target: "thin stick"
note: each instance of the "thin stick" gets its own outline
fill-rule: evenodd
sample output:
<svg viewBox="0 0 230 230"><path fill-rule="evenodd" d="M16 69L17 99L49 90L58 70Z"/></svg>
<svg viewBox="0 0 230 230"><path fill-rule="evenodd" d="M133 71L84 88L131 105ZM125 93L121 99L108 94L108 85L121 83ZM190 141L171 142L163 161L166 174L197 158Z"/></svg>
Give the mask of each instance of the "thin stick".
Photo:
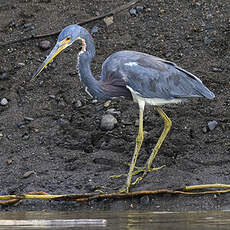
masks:
<svg viewBox="0 0 230 230"><path fill-rule="evenodd" d="M223 188L230 189L230 185L224 184L206 184L202 185L199 185L187 186L183 188L183 191L188 191L201 189L212 188Z"/></svg>
<svg viewBox="0 0 230 230"><path fill-rule="evenodd" d="M41 192L33 192L25 194L19 195L6 195L0 196L0 200L6 200L4 201L0 201L0 205L4 205L3 206L15 204L24 199L48 199L58 201L68 201L83 202L87 202L92 200L113 199L131 198L135 197L148 195L167 194L171 194L194 195L202 195L213 194L230 193L230 185L222 184L207 184L205 185L201 185L187 186L181 189L177 190L171 190L165 189L145 191L141 191L125 193L111 193L103 194L91 193L81 194L59 195L51 195L47 193ZM214 188L228 188L223 190L211 190L192 192L187 192L191 190L213 189Z"/></svg>
<svg viewBox="0 0 230 230"><path fill-rule="evenodd" d="M106 17L112 16L134 5L140 1L141 0L135 0L128 2L128 3L121 6L115 9L110 11L110 12L97 16L90 18L86 20L80 22L75 24L82 25L84 25L90 22L91 22L102 19ZM52 36L58 35L61 31L59 31L61 30L50 33L37 35L32 35L29 37L24 38L13 41L11 41L4 43L0 43L0 46L5 47L3 46L11 45L17 43L21 43L29 40L43 38L47 37Z"/></svg>

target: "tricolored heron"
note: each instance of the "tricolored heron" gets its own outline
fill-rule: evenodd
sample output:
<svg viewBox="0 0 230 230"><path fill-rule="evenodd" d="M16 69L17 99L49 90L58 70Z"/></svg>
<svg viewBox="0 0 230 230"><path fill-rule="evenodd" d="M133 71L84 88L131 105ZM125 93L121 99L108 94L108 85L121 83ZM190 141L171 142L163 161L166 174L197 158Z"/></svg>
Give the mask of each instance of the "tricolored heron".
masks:
<svg viewBox="0 0 230 230"><path fill-rule="evenodd" d="M135 148L126 182L123 191L128 192L131 184L131 178L134 172L136 162L143 140L143 116L145 104L153 105L164 121L164 129L157 143L145 165L143 175L137 181L142 179L147 173L151 171L151 166L154 159L165 138L171 127L171 121L159 106L167 104L183 102L185 99L198 97L203 98L212 99L216 96L204 85L200 79L191 73L177 66L176 64L148 54L134 51L120 51L113 54L107 58L103 64L100 79L96 80L93 75L90 68L91 62L95 55L95 47L92 37L86 29L77 25L70 25L63 29L59 35L56 45L40 67L35 73L32 79L35 79L50 61L63 50L77 40L82 41L82 50L78 53L77 64L78 75L86 87L86 91L94 98L100 100L106 100L117 97L124 97L135 102L139 105L139 129Z"/></svg>

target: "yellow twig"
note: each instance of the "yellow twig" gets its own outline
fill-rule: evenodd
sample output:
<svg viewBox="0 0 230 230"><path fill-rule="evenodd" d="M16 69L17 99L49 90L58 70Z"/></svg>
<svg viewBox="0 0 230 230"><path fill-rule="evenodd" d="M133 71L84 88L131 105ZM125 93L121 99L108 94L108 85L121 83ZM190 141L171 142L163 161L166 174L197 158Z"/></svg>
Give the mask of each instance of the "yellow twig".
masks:
<svg viewBox="0 0 230 230"><path fill-rule="evenodd" d="M183 188L175 190L163 189L157 190L141 191L125 193L108 193L104 194L90 193L80 194L58 195L51 195L47 193L43 192L33 192L25 194L15 195L4 195L0 196L0 200L4 200L5 201L0 201L0 205L12 205L17 203L23 199L48 199L58 201L68 201L83 202L87 202L92 200L113 199L131 198L135 197L148 195L167 194L171 194L194 195L203 195L221 193L230 193L230 185L222 184L205 184L203 185L199 185L187 186ZM221 189L223 190L215 190L197 191L189 192L193 190L214 189Z"/></svg>

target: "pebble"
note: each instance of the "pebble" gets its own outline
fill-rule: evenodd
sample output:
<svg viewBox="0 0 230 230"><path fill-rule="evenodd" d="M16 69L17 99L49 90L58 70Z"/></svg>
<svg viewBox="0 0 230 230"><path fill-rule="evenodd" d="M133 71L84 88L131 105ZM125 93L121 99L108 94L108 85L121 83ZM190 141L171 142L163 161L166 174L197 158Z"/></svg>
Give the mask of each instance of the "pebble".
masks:
<svg viewBox="0 0 230 230"><path fill-rule="evenodd" d="M202 128L202 132L205 133L209 132L208 131L208 130L207 126L206 126Z"/></svg>
<svg viewBox="0 0 230 230"><path fill-rule="evenodd" d="M166 58L170 57L172 54L171 52L167 52L165 55Z"/></svg>
<svg viewBox="0 0 230 230"><path fill-rule="evenodd" d="M216 127L218 123L218 122L214 120L209 122L208 123L208 127L210 131L213 131Z"/></svg>
<svg viewBox="0 0 230 230"><path fill-rule="evenodd" d="M109 107L111 103L111 100L109 100L105 102L104 105L105 108Z"/></svg>
<svg viewBox="0 0 230 230"><path fill-rule="evenodd" d="M56 98L55 95L49 95L49 98L54 99Z"/></svg>
<svg viewBox="0 0 230 230"><path fill-rule="evenodd" d="M139 5L139 6L134 7L129 10L130 15L133 16L137 16L139 14L144 12L144 7Z"/></svg>
<svg viewBox="0 0 230 230"><path fill-rule="evenodd" d="M8 104L8 100L6 98L2 98L0 102L0 103L2 106L6 106Z"/></svg>
<svg viewBox="0 0 230 230"><path fill-rule="evenodd" d="M135 8L131 8L129 11L130 15L133 16L137 16L137 10Z"/></svg>
<svg viewBox="0 0 230 230"><path fill-rule="evenodd" d="M8 79L9 75L5 72L6 73L2 73L0 76L0 80L4 80Z"/></svg>
<svg viewBox="0 0 230 230"><path fill-rule="evenodd" d="M24 25L25 31L34 30L35 28L33 24L31 23L25 23Z"/></svg>
<svg viewBox="0 0 230 230"><path fill-rule="evenodd" d="M33 174L35 174L35 172L33 171L27 171L27 172L23 174L23 178L27 178Z"/></svg>
<svg viewBox="0 0 230 230"><path fill-rule="evenodd" d="M211 44L212 40L210 39L204 39L204 44L207 45Z"/></svg>
<svg viewBox="0 0 230 230"><path fill-rule="evenodd" d="M122 113L119 111L117 111L113 108L111 108L106 111L106 112L113 115L119 115Z"/></svg>
<svg viewBox="0 0 230 230"><path fill-rule="evenodd" d="M109 26L112 24L113 24L113 16L108 17L104 18L104 21L108 27Z"/></svg>
<svg viewBox="0 0 230 230"><path fill-rule="evenodd" d="M47 49L51 48L51 42L47 40L44 40L40 42L39 47L43 50L49 50Z"/></svg>
<svg viewBox="0 0 230 230"><path fill-rule="evenodd" d="M32 26L32 23L25 23L24 26L24 28L27 28Z"/></svg>
<svg viewBox="0 0 230 230"><path fill-rule="evenodd" d="M26 121L34 121L34 118L25 116L24 119Z"/></svg>
<svg viewBox="0 0 230 230"><path fill-rule="evenodd" d="M18 63L18 67L24 67L25 65L25 63Z"/></svg>
<svg viewBox="0 0 230 230"><path fill-rule="evenodd" d="M62 98L58 103L58 108L60 109L64 109L66 106L66 104L64 100Z"/></svg>
<svg viewBox="0 0 230 230"><path fill-rule="evenodd" d="M117 123L118 123L116 118L112 115L111 114L107 114L103 116L101 120L101 124L100 126L102 130L112 130Z"/></svg>
<svg viewBox="0 0 230 230"><path fill-rule="evenodd" d="M25 127L25 126L24 122L17 122L16 125L19 129L20 127L20 129Z"/></svg>
<svg viewBox="0 0 230 230"><path fill-rule="evenodd" d="M215 67L213 67L212 70L214 72L223 72L223 69Z"/></svg>
<svg viewBox="0 0 230 230"><path fill-rule="evenodd" d="M75 104L75 107L78 108L82 107L82 102L79 100L77 100Z"/></svg>
<svg viewBox="0 0 230 230"><path fill-rule="evenodd" d="M144 7L142 6L136 6L136 9L137 13L143 13L144 11Z"/></svg>
<svg viewBox="0 0 230 230"><path fill-rule="evenodd" d="M7 139L9 140L13 140L13 139L12 135L7 135Z"/></svg>
<svg viewBox="0 0 230 230"><path fill-rule="evenodd" d="M99 30L97 26L93 26L93 28L91 30L91 34L93 35L97 33L98 33Z"/></svg>
<svg viewBox="0 0 230 230"><path fill-rule="evenodd" d="M24 134L22 137L23 140L27 140L31 137L27 134Z"/></svg>

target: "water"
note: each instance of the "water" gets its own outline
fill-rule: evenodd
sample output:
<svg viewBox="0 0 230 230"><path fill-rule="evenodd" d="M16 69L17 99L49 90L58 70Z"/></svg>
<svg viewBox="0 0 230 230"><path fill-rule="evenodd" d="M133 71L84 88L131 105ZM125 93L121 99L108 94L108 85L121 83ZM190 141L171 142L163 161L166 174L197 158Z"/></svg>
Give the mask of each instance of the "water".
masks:
<svg viewBox="0 0 230 230"><path fill-rule="evenodd" d="M0 213L0 230L21 229L40 229L49 230L60 229L64 230L77 229L91 229L98 230L96 229L115 230L122 229L137 230L141 229L168 230L210 230L214 229L216 230L220 229L222 230L229 229L230 221L230 211L208 212L157 212L135 211L110 212L100 211L74 211L72 212L10 212Z"/></svg>

